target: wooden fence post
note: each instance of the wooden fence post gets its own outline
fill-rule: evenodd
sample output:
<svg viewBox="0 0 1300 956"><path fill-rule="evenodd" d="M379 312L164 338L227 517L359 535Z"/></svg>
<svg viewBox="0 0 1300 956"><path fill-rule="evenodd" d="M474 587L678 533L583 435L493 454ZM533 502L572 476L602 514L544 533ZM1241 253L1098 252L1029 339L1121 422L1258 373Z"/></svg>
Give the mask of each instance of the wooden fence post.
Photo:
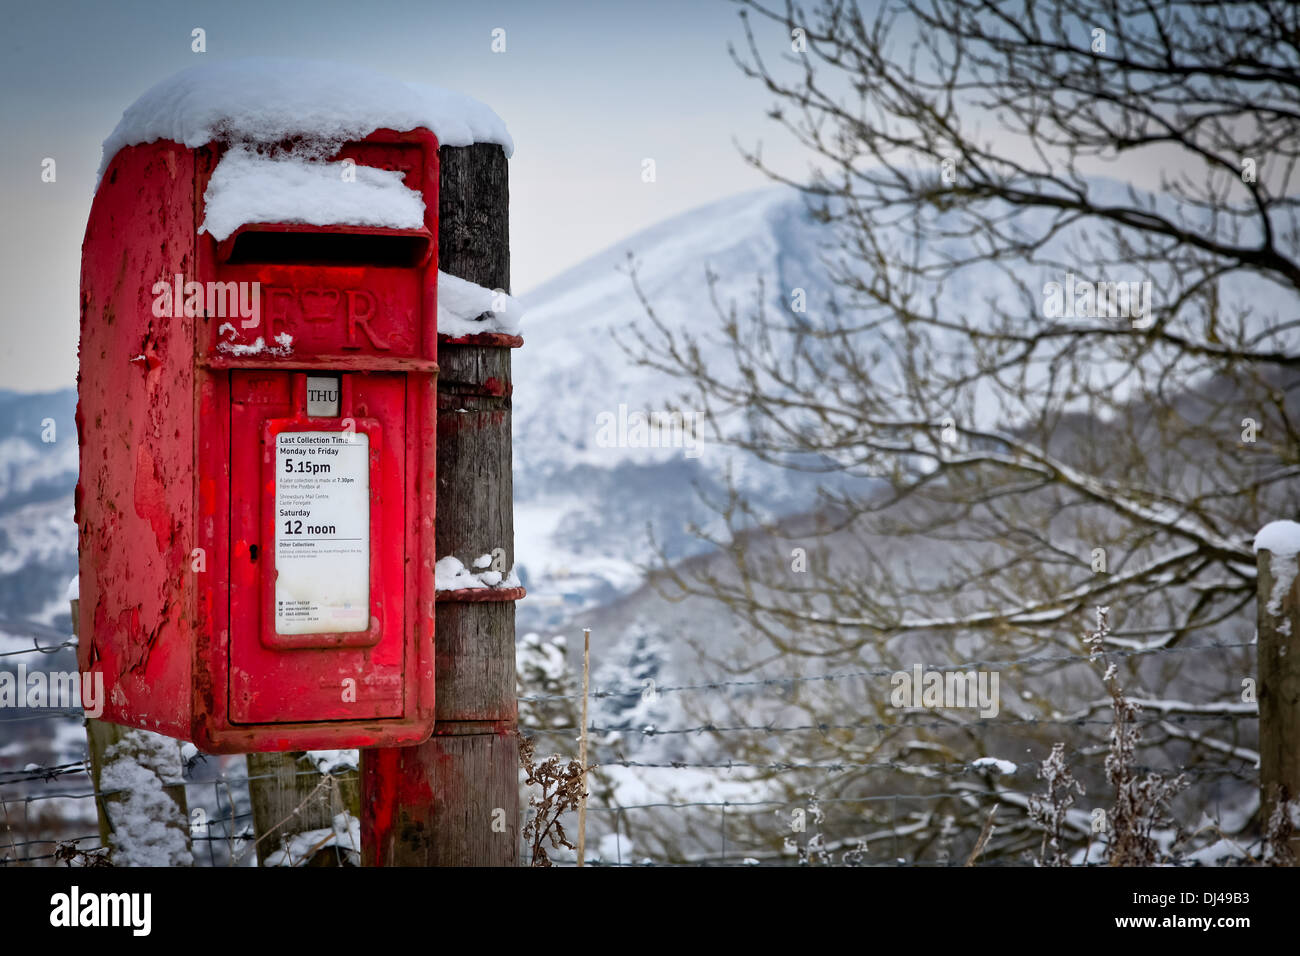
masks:
<svg viewBox="0 0 1300 956"><path fill-rule="evenodd" d="M518 861L518 772L514 602L521 589L441 593L435 609L436 723L433 738L417 747L367 749L362 752L362 856L366 865L437 866L515 866ZM436 558L455 556L468 567L478 557L500 547L505 571L514 567L511 429L511 348L523 344L517 336L486 333L455 338L439 334ZM498 145L480 144L440 148L439 271L491 289L509 290L508 177L506 154Z"/></svg>
<svg viewBox="0 0 1300 956"><path fill-rule="evenodd" d="M359 818L359 782L357 770L328 776L319 772L304 750L280 753L251 753L246 757L259 865L266 865L270 857L282 849L283 837L334 827L334 817L342 811ZM291 861L291 865L324 866L346 865L343 852L332 847L316 850L302 861Z"/></svg>
<svg viewBox="0 0 1300 956"><path fill-rule="evenodd" d="M145 766L158 772L160 778L171 776L171 754L150 752L150 748L135 746L144 739L139 736L127 736L131 729L106 721L85 716L84 723L86 730L92 789L96 794L95 801L101 847L119 849L123 834L115 842L111 836L120 820L114 823L112 809L123 804L126 794L111 793L100 796L104 771L110 748L116 748L113 753L119 756L130 756L132 749L145 751L138 754ZM189 819L185 786L177 776L177 782L165 783L161 790L175 805L175 813L165 824L183 835L187 852L191 844L192 832ZM79 598L71 598L70 603L73 636L79 638ZM177 743L174 770L178 775L181 769L180 751Z"/></svg>
<svg viewBox="0 0 1300 956"><path fill-rule="evenodd" d="M114 865L127 866L188 865L191 860L191 826L184 783L181 778L182 765L179 741L151 733L88 717L85 721L94 791L100 795L96 799L101 845L113 848ZM156 801L138 784L140 770L150 772L161 785L162 798ZM175 835L162 841L151 830L155 822L161 822ZM132 806L132 801L143 804L139 808Z"/></svg>
<svg viewBox="0 0 1300 956"><path fill-rule="evenodd" d="M1256 541L1258 580L1258 694L1260 722L1261 827L1266 829L1278 801L1295 801L1294 806L1300 807L1300 592L1299 555L1276 533L1270 538L1267 533L1280 525L1294 525L1293 533L1300 533L1300 526L1290 522L1276 522L1263 529ZM1292 831L1289 843L1293 863L1300 859L1300 826Z"/></svg>

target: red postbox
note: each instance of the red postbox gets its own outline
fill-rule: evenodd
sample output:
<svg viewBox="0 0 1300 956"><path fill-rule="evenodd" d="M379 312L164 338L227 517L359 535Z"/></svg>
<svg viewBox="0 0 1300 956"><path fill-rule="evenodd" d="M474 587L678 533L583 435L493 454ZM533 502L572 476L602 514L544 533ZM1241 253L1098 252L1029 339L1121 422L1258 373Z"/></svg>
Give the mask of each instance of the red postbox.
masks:
<svg viewBox="0 0 1300 956"><path fill-rule="evenodd" d="M434 711L434 561L438 142L427 129L405 132L381 130L343 147L334 159L398 172L425 203L422 229L248 223L220 242L201 231L206 188L224 148L216 143L192 149L168 140L124 148L110 161L94 200L83 246L78 424L81 468L76 497L80 542L80 668L104 674L106 720L191 740L210 753L412 744L431 735Z"/></svg>

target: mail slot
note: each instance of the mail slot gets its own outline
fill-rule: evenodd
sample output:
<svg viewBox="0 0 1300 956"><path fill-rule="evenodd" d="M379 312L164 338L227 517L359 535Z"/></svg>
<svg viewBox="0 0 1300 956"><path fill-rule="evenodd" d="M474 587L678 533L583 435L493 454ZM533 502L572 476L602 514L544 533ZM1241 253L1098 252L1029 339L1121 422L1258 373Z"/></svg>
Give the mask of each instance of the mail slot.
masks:
<svg viewBox="0 0 1300 956"><path fill-rule="evenodd" d="M425 204L421 228L249 221L219 241L203 229L208 186L226 148L161 141L121 149L108 165L92 205L83 248L78 422L81 472L75 496L81 559L80 668L103 675L106 697L103 719L187 739L215 753L412 744L429 738L434 714L434 568L438 143L430 131L382 131L342 146L332 160L396 171Z"/></svg>

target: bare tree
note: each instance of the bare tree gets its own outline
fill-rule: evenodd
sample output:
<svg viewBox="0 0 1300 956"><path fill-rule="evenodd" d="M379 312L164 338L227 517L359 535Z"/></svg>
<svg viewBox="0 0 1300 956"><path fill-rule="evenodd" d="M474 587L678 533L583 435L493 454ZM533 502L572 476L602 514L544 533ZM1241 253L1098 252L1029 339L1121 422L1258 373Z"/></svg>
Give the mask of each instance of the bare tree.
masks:
<svg viewBox="0 0 1300 956"><path fill-rule="evenodd" d="M1134 674L1127 686L1194 689L1201 713L1229 716L1242 677L1253 672L1251 650L1239 647L1184 670L1189 654L1156 654L1210 642L1249 643L1256 580L1250 538L1265 521L1300 511L1297 411L1300 250L1292 179L1300 146L1300 9L1293 4L1084 0L902 0L867 10L846 0L777 7L740 0L745 44L732 54L740 69L773 94L772 119L809 151L811 177L769 168L758 148L743 151L747 161L801 191L828 238L823 264L833 294L801 313L791 289L759 288L752 304L716 300L717 328L683 333L662 320L638 285L648 322L623 343L639 360L682 381L684 406L703 409L716 439L772 463L833 474L815 513L777 523L763 521L739 492L716 504L721 530L699 530L726 558L657 569L664 590L726 603L764 648L737 669L799 659L823 666L1077 654L1084 611L1108 604L1115 629L1104 640ZM959 760L993 731L921 734L877 693L834 685L784 702L824 717L831 705L898 728L869 744L853 732L822 734L808 752L902 764L918 748ZM1071 661L1023 665L1010 717L1059 717L1079 700L1085 717L1110 703L1091 676L1077 684ZM1140 746L1192 766L1250 754L1233 722L1192 731L1166 720ZM1003 852L1019 852L1036 842L1035 833L998 825ZM807 574L791 564L795 547L807 553ZM866 774L845 772L842 784L862 788ZM761 732L749 740L756 753L772 745ZM974 842L983 816L967 808Z"/></svg>

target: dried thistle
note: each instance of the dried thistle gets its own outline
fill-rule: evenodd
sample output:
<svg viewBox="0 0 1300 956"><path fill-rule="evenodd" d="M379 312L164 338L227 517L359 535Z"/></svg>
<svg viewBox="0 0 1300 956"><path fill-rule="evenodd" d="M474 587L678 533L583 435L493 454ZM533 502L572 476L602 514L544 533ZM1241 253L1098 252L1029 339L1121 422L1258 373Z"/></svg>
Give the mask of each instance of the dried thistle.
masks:
<svg viewBox="0 0 1300 956"><path fill-rule="evenodd" d="M76 866L89 868L98 867L112 867L109 848L103 847L86 850L79 848L76 841L65 841L57 844L53 855L56 861L69 867Z"/></svg>
<svg viewBox="0 0 1300 956"><path fill-rule="evenodd" d="M1107 778L1114 790L1114 805L1109 817L1111 834L1108 863L1113 866L1149 866L1159 861L1161 853L1152 832L1160 826L1173 823L1168 814L1169 803L1188 783L1182 773L1170 780L1158 772L1140 776L1135 771L1137 749L1141 734L1136 722L1142 707L1126 698L1117 677L1117 666L1105 655L1104 644L1110 632L1107 607L1097 607L1097 628L1083 638L1092 648L1092 657L1104 664L1103 681L1112 700L1113 719L1109 734L1109 750L1105 763Z"/></svg>
<svg viewBox="0 0 1300 956"><path fill-rule="evenodd" d="M553 755L538 765L534 760L534 741L518 734L520 762L526 776L525 785L541 787L540 795L530 794L529 805L535 813L523 828L523 837L530 845L533 867L548 867L553 865L546 851L547 842L553 848L577 849L568 839L560 820L562 813L577 810L582 800L588 796L584 783L586 775L594 765L584 768L578 760L570 759L566 764L559 755Z"/></svg>
<svg viewBox="0 0 1300 956"><path fill-rule="evenodd" d="M810 792L805 819L807 824L811 824L811 830L804 844L800 846L792 837L786 836L783 843L785 852L796 854L798 866L818 865L829 866L834 864L821 827L825 817L815 790ZM794 822L796 810L791 812L791 819L788 823L794 833ZM782 813L778 810L776 814L779 820Z"/></svg>
<svg viewBox="0 0 1300 956"><path fill-rule="evenodd" d="M1031 795L1028 799L1028 812L1031 819L1045 830L1038 863L1044 866L1068 866L1069 862L1065 847L1065 827L1069 812L1075 801L1075 794L1084 795L1085 791L1081 783L1074 779L1064 757L1064 745L1056 742L1047 758L1042 761L1037 776L1048 784L1046 796Z"/></svg>
<svg viewBox="0 0 1300 956"><path fill-rule="evenodd" d="M864 840L858 839L852 847L844 851L841 858L844 866L852 867L863 866L867 864L868 860L868 843Z"/></svg>

